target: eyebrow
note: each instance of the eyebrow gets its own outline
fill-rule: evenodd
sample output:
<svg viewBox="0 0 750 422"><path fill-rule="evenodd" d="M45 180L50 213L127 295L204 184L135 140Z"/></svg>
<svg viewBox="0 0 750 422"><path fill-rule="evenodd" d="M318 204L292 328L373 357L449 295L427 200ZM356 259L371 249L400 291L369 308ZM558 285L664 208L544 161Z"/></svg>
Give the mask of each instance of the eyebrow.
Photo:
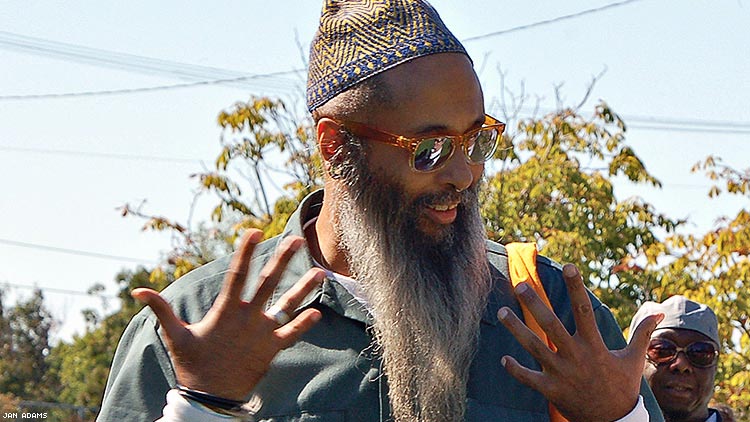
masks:
<svg viewBox="0 0 750 422"><path fill-rule="evenodd" d="M440 124L436 124L432 125L429 125L421 128L414 134L418 136L420 135L437 134L441 132L446 132L450 129L448 126ZM469 129L461 134L478 128L482 126L485 121L485 117L483 114L481 117L474 121Z"/></svg>

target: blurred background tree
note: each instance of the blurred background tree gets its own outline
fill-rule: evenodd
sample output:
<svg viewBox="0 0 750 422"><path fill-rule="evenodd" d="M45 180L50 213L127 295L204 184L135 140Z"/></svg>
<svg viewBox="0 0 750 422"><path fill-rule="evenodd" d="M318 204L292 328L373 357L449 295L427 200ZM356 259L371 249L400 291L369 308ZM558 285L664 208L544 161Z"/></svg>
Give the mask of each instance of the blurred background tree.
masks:
<svg viewBox="0 0 750 422"><path fill-rule="evenodd" d="M526 119L519 122L516 130L507 135L497 154L500 169L489 175L482 206L490 238L501 243L519 241L536 243L541 253L563 263L576 263L592 290L612 309L621 326L626 326L640 303L649 298L649 286L640 278L616 276L622 272L635 270L629 264L644 256L649 247L659 242L659 234L672 232L683 223L656 212L653 206L638 198L617 199L611 178L624 175L631 183L660 186L659 181L649 173L635 153L625 142L625 123L603 102L599 102L590 118L585 118L574 109L562 109L538 119Z"/></svg>
<svg viewBox="0 0 750 422"><path fill-rule="evenodd" d="M654 300L662 300L679 293L710 306L718 316L723 351L718 370L718 388L714 400L727 404L734 409L737 420L750 421L750 300L745 283L750 279L750 166L744 170L725 165L720 158L711 156L693 166L693 172L704 171L707 177L715 183L708 192L709 198L723 194L738 195L748 199L748 207L741 209L734 218L727 216L717 219L714 229L702 235L688 234L675 234L666 238L664 242L653 246L659 250L655 255L669 256L668 263L652 263L648 270L649 279L653 281L650 292Z"/></svg>
<svg viewBox="0 0 750 422"><path fill-rule="evenodd" d="M644 186L661 186L626 141L626 123L604 102L599 102L587 118L580 113L581 106L565 108L537 117L517 120L515 112L505 113L509 126L493 161L488 164L481 199L489 237L500 242L535 241L542 253L560 262L576 262L590 287L612 309L621 327L626 327L638 306L646 300L662 300L678 292L711 305L719 315L724 342L716 399L731 405L743 420L750 405L750 344L749 299L743 288L749 274L750 216L746 208L734 218L720 220L713 231L702 236L680 233L684 222L664 215L640 198L616 198L612 182L616 176ZM83 406L99 406L116 343L130 318L141 308L128 294L133 288L143 286L161 289L183 274L233 250L237 237L248 228L261 228L268 237L279 234L302 197L322 186L321 166L309 117L299 118L279 100L254 97L219 113L218 121L222 128L219 153L212 169L193 175L197 185L196 198L209 196L213 202L210 215L198 223L182 222L144 210L144 204L122 206L121 215L144 219L143 229L170 232L175 246L162 257L160 266L124 271L117 275L119 311L108 316L87 311L87 333L51 348L48 339L51 317L43 310L41 292L21 308L26 311L9 314L0 307L0 368L3 375L17 356L6 353L7 344L33 344L26 370L13 369L0 379L0 393L12 393L0 400L48 398ZM749 195L749 172L726 167L718 158L711 157L694 167L718 183L709 194ZM37 329L27 338L9 336L9 324ZM54 390L17 382L20 377L44 379Z"/></svg>
<svg viewBox="0 0 750 422"><path fill-rule="evenodd" d="M122 216L135 216L146 220L142 230L170 231L175 236L175 247L169 253L164 265L155 268L151 273L152 279L165 283L168 269L174 278L229 252L242 231L251 228L262 229L267 237L279 234L303 197L322 186L321 164L309 117L301 118L287 108L282 101L261 97L252 97L249 101L236 103L232 108L220 112L217 120L222 129L220 142L221 149L215 161L214 169L192 175L198 182L196 198L211 194L215 202L208 222L201 223L195 230L191 229L189 223L180 223L168 217L146 213L141 208L127 204L121 208Z"/></svg>
<svg viewBox="0 0 750 422"><path fill-rule="evenodd" d="M110 315L102 316L91 310L86 312L87 326L86 333L73 339L72 343L61 343L52 349L48 360L54 373L60 384L59 390L55 396L56 401L88 407L99 407L115 349L118 341L130 319L143 307L128 294L136 287L148 287L160 290L167 286L168 282L152 281L148 270L142 267L132 271L123 271L114 278L119 288L118 298L120 305L119 311ZM100 286L96 286L91 289L96 292Z"/></svg>
<svg viewBox="0 0 750 422"><path fill-rule="evenodd" d="M5 395L2 400L11 401L15 398L39 397L44 398L53 397L59 382L49 373L50 364L47 358L50 352L50 332L54 324L54 320L48 310L44 307L43 295L40 290L35 290L29 299L20 301L13 306L6 309L3 304L5 295L0 290L0 394Z"/></svg>

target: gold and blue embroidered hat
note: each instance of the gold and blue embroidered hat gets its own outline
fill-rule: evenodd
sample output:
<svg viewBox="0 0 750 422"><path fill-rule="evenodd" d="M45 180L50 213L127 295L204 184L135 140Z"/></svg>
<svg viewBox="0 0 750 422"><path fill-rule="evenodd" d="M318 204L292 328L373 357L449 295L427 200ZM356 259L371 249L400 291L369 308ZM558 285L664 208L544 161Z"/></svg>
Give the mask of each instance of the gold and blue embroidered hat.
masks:
<svg viewBox="0 0 750 422"><path fill-rule="evenodd" d="M325 0L318 30L311 44L307 90L307 106L311 112L332 98L370 77L409 60L436 53L456 52L468 55L461 43L447 28L434 8L424 0Z"/></svg>

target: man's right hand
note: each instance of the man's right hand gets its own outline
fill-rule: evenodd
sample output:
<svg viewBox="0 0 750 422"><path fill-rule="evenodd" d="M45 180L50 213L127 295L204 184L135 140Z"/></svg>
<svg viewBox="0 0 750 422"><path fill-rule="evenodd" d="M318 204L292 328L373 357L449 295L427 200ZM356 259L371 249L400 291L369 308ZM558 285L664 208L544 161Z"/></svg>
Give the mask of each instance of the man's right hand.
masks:
<svg viewBox="0 0 750 422"><path fill-rule="evenodd" d="M143 288L134 289L131 294L136 299L147 304L159 319L176 374L177 380L183 386L233 400L244 400L265 374L272 360L279 351L292 345L321 318L321 313L314 309L306 309L286 324L280 325L270 316L264 312L265 305L278 283L284 270L293 254L304 244L304 239L296 236L284 239L273 257L262 269L256 295L249 301L244 301L241 297L246 281L250 261L255 247L262 239L263 233L258 230L250 230L243 238L240 246L232 260L221 291L209 311L201 321L190 325L177 317L167 302L154 290ZM291 316L303 299L322 282L325 272L319 269L311 269L288 291L275 304Z"/></svg>

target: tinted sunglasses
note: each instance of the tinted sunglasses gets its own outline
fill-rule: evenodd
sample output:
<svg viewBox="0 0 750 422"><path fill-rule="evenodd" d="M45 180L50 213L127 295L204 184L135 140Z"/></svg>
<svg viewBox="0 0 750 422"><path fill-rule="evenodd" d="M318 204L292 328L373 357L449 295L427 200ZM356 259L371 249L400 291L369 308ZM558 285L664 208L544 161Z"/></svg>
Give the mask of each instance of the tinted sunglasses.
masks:
<svg viewBox="0 0 750 422"><path fill-rule="evenodd" d="M647 354L647 359L655 365L666 364L672 363L676 358L679 352L683 352L691 364L696 367L703 368L710 367L716 364L718 359L718 351L713 343L704 341L699 341L691 343L684 347L678 347L674 342L664 339L652 339L648 347Z"/></svg>
<svg viewBox="0 0 750 422"><path fill-rule="evenodd" d="M481 164L491 158L497 147L498 142L505 128L505 124L486 114L485 121L481 127L469 131L461 135L433 135L413 138L387 133L358 122L341 122L340 125L353 135L361 138L384 143L406 149L411 152L410 167L417 172L431 172L439 169L452 157L457 145L461 145L469 164Z"/></svg>

